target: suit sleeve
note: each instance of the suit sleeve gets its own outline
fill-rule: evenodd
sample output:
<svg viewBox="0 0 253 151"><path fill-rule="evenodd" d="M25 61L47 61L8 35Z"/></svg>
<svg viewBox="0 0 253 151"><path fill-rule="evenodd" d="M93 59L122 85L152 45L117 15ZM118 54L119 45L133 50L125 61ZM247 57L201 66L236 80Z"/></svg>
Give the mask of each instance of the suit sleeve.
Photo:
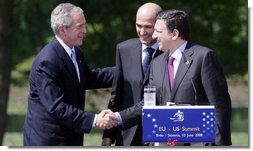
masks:
<svg viewBox="0 0 253 151"><path fill-rule="evenodd" d="M91 69L86 65L85 69L86 69L85 71L86 85L87 83L86 88L89 89L106 88L110 88L112 85L112 83L114 75L115 67L111 67L101 68Z"/></svg>
<svg viewBox="0 0 253 151"><path fill-rule="evenodd" d="M86 112L75 107L71 105L64 103L64 93L63 86L61 82L61 76L58 74L60 73L59 68L56 68L56 65L48 61L44 61L39 64L39 65L34 76L35 77L35 81L34 82L38 84L37 89L42 105L44 106L50 116L63 125L64 125L76 131L89 133L91 129L95 114L90 112Z"/></svg>
<svg viewBox="0 0 253 151"><path fill-rule="evenodd" d="M219 145L231 145L231 133L230 129L231 111L231 102L228 90L226 79L223 73L221 66L218 61L217 57L215 55L211 50L204 58L204 60L202 66L202 73L201 71L202 82L207 95L208 99L211 103L215 105L216 113L216 144Z"/></svg>
<svg viewBox="0 0 253 151"><path fill-rule="evenodd" d="M123 128L124 130L129 128L138 124L141 124L142 120L142 108L144 104L144 101L143 100L133 106L119 112L122 119Z"/></svg>
<svg viewBox="0 0 253 151"><path fill-rule="evenodd" d="M85 89L93 89L104 88L108 88L112 86L112 82L113 80L115 67L109 67L101 68L91 69L87 64L85 60L84 55L82 52L81 48L75 46L76 52L80 58L80 60L83 60L83 65L84 75L83 75L86 81L85 84L86 85Z"/></svg>
<svg viewBox="0 0 253 151"><path fill-rule="evenodd" d="M127 129L131 127L142 123L142 111L144 103L144 100L141 100L141 101L137 103L133 106L119 112L122 119L122 121L123 129ZM148 72L149 78L144 84L143 82L143 86L148 85L152 85L153 80L152 75L153 65L151 61L150 67L147 72Z"/></svg>

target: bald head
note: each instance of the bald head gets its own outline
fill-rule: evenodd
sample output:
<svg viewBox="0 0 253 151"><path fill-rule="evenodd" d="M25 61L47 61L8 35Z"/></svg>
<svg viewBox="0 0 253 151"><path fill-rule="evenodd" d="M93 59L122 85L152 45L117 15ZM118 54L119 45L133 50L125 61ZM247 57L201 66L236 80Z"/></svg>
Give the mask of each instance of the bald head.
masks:
<svg viewBox="0 0 253 151"><path fill-rule="evenodd" d="M162 10L160 6L154 3L148 2L150 3L146 3L139 7L139 8L136 15L139 16L145 16L150 18L154 18L155 19L157 14Z"/></svg>
<svg viewBox="0 0 253 151"><path fill-rule="evenodd" d="M136 15L136 30L140 40L142 44L144 44L150 46L154 44L156 42L154 41L156 40L152 39L152 35L154 31L154 26L156 21L156 17L158 13L162 10L160 6L154 3L153 3L149 2L151 3L146 3L144 4L140 7L139 8Z"/></svg>

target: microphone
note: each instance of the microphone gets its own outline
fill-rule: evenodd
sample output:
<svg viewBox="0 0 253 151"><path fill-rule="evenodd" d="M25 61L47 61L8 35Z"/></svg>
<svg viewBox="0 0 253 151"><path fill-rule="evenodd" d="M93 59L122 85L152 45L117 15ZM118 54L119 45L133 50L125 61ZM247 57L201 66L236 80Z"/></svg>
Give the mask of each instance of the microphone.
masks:
<svg viewBox="0 0 253 151"><path fill-rule="evenodd" d="M193 88L194 92L194 101L195 105L198 105L197 99L198 100L196 87L195 86L194 84L192 75L190 70L188 68L189 75L190 73L190 78L191 84ZM193 63L187 60L185 55L183 51L182 54L182 58L185 64L188 65L189 63Z"/></svg>
<svg viewBox="0 0 253 151"><path fill-rule="evenodd" d="M198 105L197 98L197 93L196 88L193 81L192 76L191 78L191 83L193 87L194 93L194 97L195 105Z"/></svg>

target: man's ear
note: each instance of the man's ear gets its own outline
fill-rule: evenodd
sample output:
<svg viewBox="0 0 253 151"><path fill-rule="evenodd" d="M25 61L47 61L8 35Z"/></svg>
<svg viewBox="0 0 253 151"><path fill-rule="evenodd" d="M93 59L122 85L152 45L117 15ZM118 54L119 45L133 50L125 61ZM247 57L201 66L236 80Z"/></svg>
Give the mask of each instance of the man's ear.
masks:
<svg viewBox="0 0 253 151"><path fill-rule="evenodd" d="M179 31L177 29L173 29L172 35L173 34L172 40L176 40L179 36Z"/></svg>
<svg viewBox="0 0 253 151"><path fill-rule="evenodd" d="M64 35L65 33L66 28L62 25L61 24L58 28L58 31L60 35Z"/></svg>

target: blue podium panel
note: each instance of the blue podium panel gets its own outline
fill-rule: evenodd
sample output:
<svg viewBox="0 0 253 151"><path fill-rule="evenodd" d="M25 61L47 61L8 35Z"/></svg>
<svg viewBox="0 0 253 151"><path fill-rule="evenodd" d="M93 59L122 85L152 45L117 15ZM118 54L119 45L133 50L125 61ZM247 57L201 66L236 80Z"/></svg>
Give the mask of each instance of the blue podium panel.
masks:
<svg viewBox="0 0 253 151"><path fill-rule="evenodd" d="M215 110L214 106L210 105L211 106L143 106L142 127L143 125L143 142L168 142L169 139L178 142L215 142Z"/></svg>

